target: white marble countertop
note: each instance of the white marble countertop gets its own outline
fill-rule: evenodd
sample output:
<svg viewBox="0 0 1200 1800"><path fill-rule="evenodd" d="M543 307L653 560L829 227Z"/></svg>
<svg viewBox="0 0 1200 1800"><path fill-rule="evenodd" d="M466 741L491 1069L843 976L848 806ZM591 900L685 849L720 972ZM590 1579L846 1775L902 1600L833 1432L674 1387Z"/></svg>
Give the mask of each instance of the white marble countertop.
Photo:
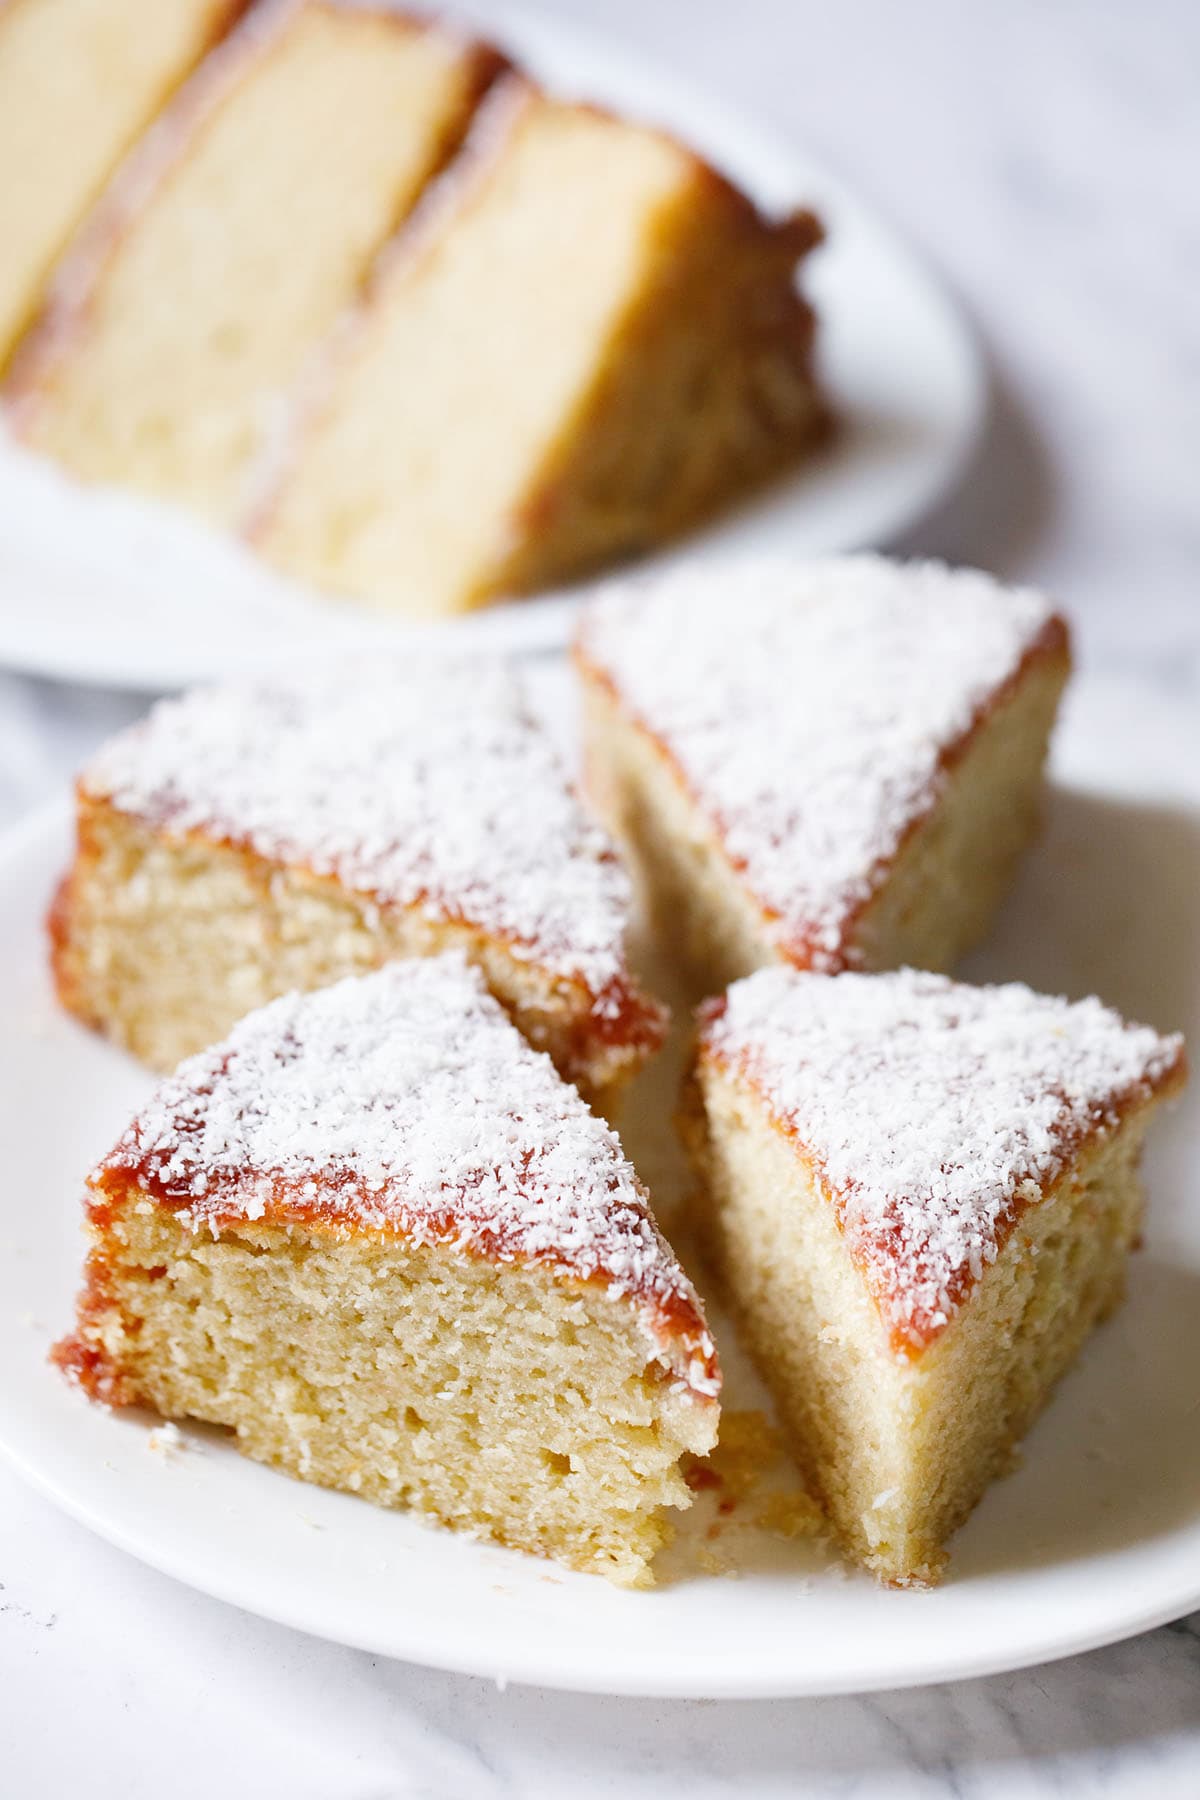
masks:
<svg viewBox="0 0 1200 1800"><path fill-rule="evenodd" d="M895 219L948 274L985 335L994 377L992 422L969 488L915 534L910 545L1047 585L1074 615L1085 664L1125 672L1200 703L1200 215L1195 196L1200 157L1200 11L1187 0L1136 7L1090 0L907 0L841 0L557 0L557 10L623 36L800 135ZM1067 1795L1200 1795L1200 1616L1105 1651L1010 1677L869 1698L749 1704L604 1700L511 1689L388 1663L279 1629L188 1591L96 1540L0 1470L0 1791L23 1800L52 1800L82 1788L96 1797L285 1795L294 1800L488 1800L502 1796L885 1796L892 1800ZM92 744L142 708L139 699L0 676L0 824L52 793Z"/></svg>

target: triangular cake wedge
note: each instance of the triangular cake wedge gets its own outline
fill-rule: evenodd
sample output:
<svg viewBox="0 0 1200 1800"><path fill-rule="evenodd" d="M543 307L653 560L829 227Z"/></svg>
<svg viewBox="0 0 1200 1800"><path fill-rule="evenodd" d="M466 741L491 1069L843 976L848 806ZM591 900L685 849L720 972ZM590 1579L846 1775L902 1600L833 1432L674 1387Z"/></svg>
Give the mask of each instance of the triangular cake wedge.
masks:
<svg viewBox="0 0 1200 1800"><path fill-rule="evenodd" d="M292 988L311 989L403 956L463 948L527 1036L598 1103L606 1103L662 1040L666 1015L636 987L625 958L632 897L629 880L606 833L585 814L514 670L506 664L386 655L286 677L230 684L162 703L97 754L77 783L78 849L51 916L53 959L59 994L67 1007L160 1070L219 1038L241 1015Z"/></svg>
<svg viewBox="0 0 1200 1800"><path fill-rule="evenodd" d="M115 181L49 297L43 316L12 372L17 423L27 441L87 479L114 482L189 505L211 520L231 522L243 511L260 463L284 427L292 391L311 351L355 297L376 250L457 146L481 93L502 64L493 51L371 0L265 0L203 65Z"/></svg>
<svg viewBox="0 0 1200 1800"><path fill-rule="evenodd" d="M765 963L781 960L826 971L912 965L948 969L985 931L1038 820L1047 743L1070 662L1067 629L1043 598L1028 590L1008 590L979 572L860 556L811 563L774 559L678 568L662 575L617 582L585 612L574 655L585 698L588 788L637 869L693 991L710 994Z"/></svg>
<svg viewBox="0 0 1200 1800"><path fill-rule="evenodd" d="M948 1539L999 1473L1089 1333L1118 1303L1143 1212L1138 1156L1154 1108L1185 1080L1183 1041L1123 1021L1094 998L1073 1005L1017 985L974 989L929 973L827 976L778 967L759 971L704 1007L699 1049L681 1120L700 1183L699 1214L710 1253L762 1374L774 1391L800 1459L850 1555L891 1585L925 1585L939 1579Z"/></svg>
<svg viewBox="0 0 1200 1800"><path fill-rule="evenodd" d="M285 569L318 585L416 616L461 612L498 594L526 592L671 536L802 455L825 424L810 365L814 318L795 286L797 264L821 234L811 214L770 223L732 186L678 141L593 108L560 103L513 76L490 95L464 151L385 258L361 314L332 354L324 389L254 530L259 545Z"/></svg>
<svg viewBox="0 0 1200 1800"><path fill-rule="evenodd" d="M164 1083L90 1179L86 1214L92 1243L76 1331L55 1357L98 1400L231 1427L243 1452L310 1481L424 1513L448 1525L630 1584L644 1584L665 1528L661 1510L691 1503L678 1460L715 1442L720 1374L697 1296L655 1225L645 1196L613 1133L516 1031L464 958L456 955L401 963L308 996L288 996L243 1020L224 1043L186 1063Z"/></svg>
<svg viewBox="0 0 1200 1800"><path fill-rule="evenodd" d="M176 0L146 7L136 0L10 0L0 8L0 167L6 171L0 195L0 367L37 310L57 258L122 156L203 54L244 7L247 0Z"/></svg>

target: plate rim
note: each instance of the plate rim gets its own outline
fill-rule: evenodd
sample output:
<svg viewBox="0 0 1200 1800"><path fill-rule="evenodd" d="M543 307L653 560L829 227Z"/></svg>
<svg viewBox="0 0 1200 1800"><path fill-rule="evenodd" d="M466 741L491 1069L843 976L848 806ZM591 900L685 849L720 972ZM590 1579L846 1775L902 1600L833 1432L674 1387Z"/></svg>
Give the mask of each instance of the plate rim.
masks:
<svg viewBox="0 0 1200 1800"><path fill-rule="evenodd" d="M246 1614L323 1641L420 1668L556 1692L625 1698L727 1701L848 1697L983 1679L1047 1665L1117 1644L1164 1626L1200 1609L1200 1572L1185 1598L1153 1604L1103 1628L1032 1640L1022 1653L962 1657L939 1664L932 1659L909 1671L869 1671L864 1676L819 1678L723 1677L716 1668L711 1679L698 1680L689 1673L638 1680L576 1671L565 1673L551 1651L518 1654L506 1660L479 1657L468 1663L441 1646L404 1648L368 1632L330 1631L285 1608L250 1604L225 1581L201 1578L189 1570L185 1557L139 1548L134 1536L35 1469L0 1439L0 1457L24 1482L97 1537L156 1572Z"/></svg>

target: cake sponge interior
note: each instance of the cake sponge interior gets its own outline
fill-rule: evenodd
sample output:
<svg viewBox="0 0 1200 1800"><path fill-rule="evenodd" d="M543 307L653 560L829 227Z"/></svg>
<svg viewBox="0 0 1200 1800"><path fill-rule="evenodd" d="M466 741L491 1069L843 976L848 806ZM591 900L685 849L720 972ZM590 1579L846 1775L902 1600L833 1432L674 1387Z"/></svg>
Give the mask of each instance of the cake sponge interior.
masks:
<svg viewBox="0 0 1200 1800"><path fill-rule="evenodd" d="M59 1356L98 1397L229 1427L243 1453L311 1482L348 1491L381 1505L409 1508L476 1537L549 1556L622 1585L648 1585L650 1561L668 1533L662 1509L691 1505L678 1459L712 1448L717 1408L698 1403L673 1384L632 1310L600 1285L571 1280L538 1263L501 1264L383 1234L346 1236L326 1227L249 1223L197 1233L134 1190L117 1209L92 1257L79 1337L60 1348Z"/></svg>

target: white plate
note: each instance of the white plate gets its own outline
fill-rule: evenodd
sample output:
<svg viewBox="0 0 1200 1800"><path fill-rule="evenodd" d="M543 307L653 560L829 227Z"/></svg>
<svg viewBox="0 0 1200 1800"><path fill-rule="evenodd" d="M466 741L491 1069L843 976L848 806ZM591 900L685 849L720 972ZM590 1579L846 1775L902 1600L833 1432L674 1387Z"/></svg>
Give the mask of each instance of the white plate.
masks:
<svg viewBox="0 0 1200 1800"><path fill-rule="evenodd" d="M737 178L766 207L814 203L828 222L830 241L811 262L810 285L822 315L821 372L843 424L838 441L764 497L690 539L684 548L721 556L784 545L805 555L885 544L935 504L962 470L982 419L983 381L977 350L952 302L922 264L875 215L806 152L634 55L559 20L490 7L484 24L554 88L603 101L676 129ZM150 690L179 686L276 658L281 644L323 652L343 644L393 641L407 629L281 581L229 540L177 513L106 489L84 489L0 436L0 663L51 677ZM449 627L466 641L532 651L564 643L576 597L562 593L496 608Z"/></svg>
<svg viewBox="0 0 1200 1800"><path fill-rule="evenodd" d="M1096 1338L1028 1442L1022 1471L995 1486L954 1544L951 1577L933 1594L891 1593L841 1569L820 1546L747 1537L736 1581L694 1573L695 1529L673 1564L688 1574L638 1595L302 1485L241 1459L218 1434L188 1430L186 1451L168 1457L151 1449L149 1421L91 1407L46 1363L46 1349L68 1322L78 1269L80 1180L148 1090L147 1076L56 1011L44 972L41 915L68 848L68 819L60 807L11 836L0 853L0 1107L7 1166L0 1207L0 1446L33 1483L101 1534L177 1578L250 1610L338 1641L441 1667L588 1691L735 1697L858 1691L998 1671L1079 1651L1159 1623L1200 1605L1200 1090L1155 1130L1147 1167L1151 1201L1146 1248L1135 1258L1129 1304ZM1163 1026L1200 1028L1200 744L1194 720L1125 688L1081 687L1063 733L1047 832L975 975L1023 976L1052 989L1101 992L1131 1013ZM661 1191L669 1180L661 1083L657 1151L647 1106L630 1142ZM718 1319L731 1405L758 1403Z"/></svg>

